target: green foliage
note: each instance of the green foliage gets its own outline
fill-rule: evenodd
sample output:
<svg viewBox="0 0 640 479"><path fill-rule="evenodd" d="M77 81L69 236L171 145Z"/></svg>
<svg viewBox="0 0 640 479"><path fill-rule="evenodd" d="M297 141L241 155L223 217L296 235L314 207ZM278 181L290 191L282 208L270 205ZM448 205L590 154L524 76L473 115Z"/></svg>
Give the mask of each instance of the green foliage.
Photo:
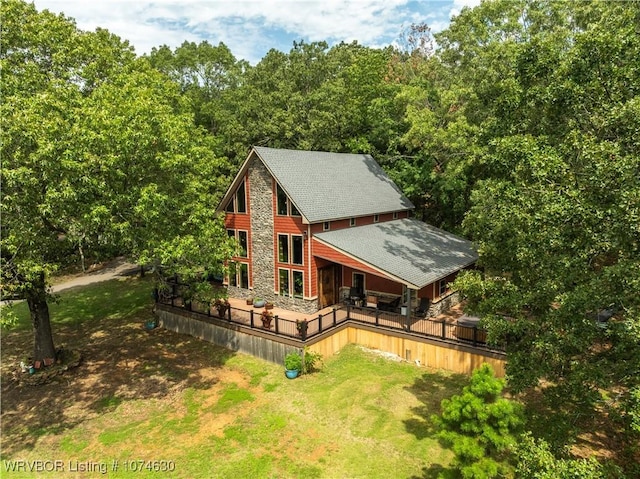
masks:
<svg viewBox="0 0 640 479"><path fill-rule="evenodd" d="M302 371L304 373L310 373L316 371L321 366L322 362L322 356L320 353L309 350L307 346L304 349L304 367Z"/></svg>
<svg viewBox="0 0 640 479"><path fill-rule="evenodd" d="M586 459L558 459L551 451L548 444L542 439L535 440L528 432L522 436L514 449L514 453L517 458L516 477L535 479L586 479L623 478L624 474L619 467L609 464L605 466L601 464L593 457Z"/></svg>
<svg viewBox="0 0 640 479"><path fill-rule="evenodd" d="M286 370L295 370L302 371L303 368L302 357L300 353L295 351L289 353L285 356L284 363Z"/></svg>
<svg viewBox="0 0 640 479"><path fill-rule="evenodd" d="M462 394L443 400L441 404L442 412L440 416L435 416L431 419L439 429L438 436L444 444L452 449L455 455L453 466L458 469L464 478L482 478L501 477L511 469L508 462L510 449L516 441L516 435L523 425L522 408L517 402L500 397L505 381L495 378L491 365L485 364L473 372L469 385L463 388Z"/></svg>
<svg viewBox="0 0 640 479"><path fill-rule="evenodd" d="M129 255L138 263L162 265L166 273L178 272L188 278L194 278L206 267L222 272L222 265L234 248L212 206L226 188L226 161L213 156L214 140L194 124L188 103L177 85L149 66L145 59L135 59L130 45L100 29L96 32L79 32L71 20L46 12L38 13L33 5L17 1L2 2L3 31L0 57L3 73L3 100L0 110L3 139L0 153L3 159L2 178L2 291L26 297L32 310L36 334L34 358L53 355L47 307L46 284L50 274L77 252L80 256L105 248Z"/></svg>

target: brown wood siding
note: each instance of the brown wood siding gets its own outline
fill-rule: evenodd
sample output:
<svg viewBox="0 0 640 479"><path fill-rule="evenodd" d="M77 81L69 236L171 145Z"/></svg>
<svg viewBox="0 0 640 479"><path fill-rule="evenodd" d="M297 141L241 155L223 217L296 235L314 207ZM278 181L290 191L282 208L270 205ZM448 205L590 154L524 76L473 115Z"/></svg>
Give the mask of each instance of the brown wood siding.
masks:
<svg viewBox="0 0 640 479"><path fill-rule="evenodd" d="M335 250L321 243L316 240L312 240L312 253L313 255L333 262L344 266L348 266L363 272L367 272L373 274L380 274L378 271L363 264L354 259Z"/></svg>
<svg viewBox="0 0 640 479"><path fill-rule="evenodd" d="M381 276L365 273L365 288L368 290L383 292L396 295L402 295L402 284ZM343 267L343 285L349 287L353 286L352 281L354 272L362 273L361 270L348 267Z"/></svg>
<svg viewBox="0 0 640 479"><path fill-rule="evenodd" d="M330 222L330 231L352 227L350 225L350 218ZM361 226L375 223L374 222L374 215L367 215L369 216L356 217L356 226ZM315 223L311 225L311 234L323 233L323 223ZM393 220L393 213L379 214L379 223ZM406 211L402 211L398 213L398 219L408 218L410 213Z"/></svg>

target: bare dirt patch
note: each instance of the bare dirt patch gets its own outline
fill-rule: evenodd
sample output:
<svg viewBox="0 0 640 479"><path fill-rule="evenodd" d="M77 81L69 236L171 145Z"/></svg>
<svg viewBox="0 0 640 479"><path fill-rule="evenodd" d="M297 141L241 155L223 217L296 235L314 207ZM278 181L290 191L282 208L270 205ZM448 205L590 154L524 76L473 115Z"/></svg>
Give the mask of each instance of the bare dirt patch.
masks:
<svg viewBox="0 0 640 479"><path fill-rule="evenodd" d="M215 403L224 385L235 384L243 388L249 388L249 378L238 371L224 366L225 362L234 353L197 339L184 336L159 328L147 332L143 325L150 313L146 311L129 318L84 323L77 327L55 327L56 346L79 351L82 355L81 365L54 376L45 384L31 385L22 380L19 364L23 355L31 349L31 332L23 331L4 334L2 338L2 363L0 367L2 400L0 408L2 419L3 453L9 457L14 453L32 447L44 435L59 434L89 420L94 419L123 403L123 415L137 415L135 410L128 411L124 402L130 400L160 401L172 406L170 417L183 415L182 394L188 387L200 392L199 399L204 407ZM190 440L196 441L219 432L238 415L208 414L204 429Z"/></svg>

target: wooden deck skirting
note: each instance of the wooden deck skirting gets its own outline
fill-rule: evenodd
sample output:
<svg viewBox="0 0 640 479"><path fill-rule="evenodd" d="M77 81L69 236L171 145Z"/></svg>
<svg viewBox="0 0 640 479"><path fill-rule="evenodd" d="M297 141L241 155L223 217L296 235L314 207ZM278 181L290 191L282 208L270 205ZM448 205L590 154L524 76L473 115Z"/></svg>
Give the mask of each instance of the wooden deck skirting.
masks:
<svg viewBox="0 0 640 479"><path fill-rule="evenodd" d="M450 339L441 339L364 322L347 317L345 312L340 317L334 312L332 318L325 315L321 331L316 324L312 335L304 341L287 327L282 332L276 333L274 328L267 330L257 326L215 317L201 312L186 310L180 307L157 303L155 309L161 325L167 329L200 338L231 350L246 353L277 364L282 364L287 353L306 347L326 357L335 354L348 344L352 343L394 354L404 359L427 367L468 374L483 363L490 363L499 377L505 376L505 357L504 353L455 342ZM309 321L309 334L312 328L315 319ZM282 320L285 325L292 321ZM230 310L227 318L231 318Z"/></svg>

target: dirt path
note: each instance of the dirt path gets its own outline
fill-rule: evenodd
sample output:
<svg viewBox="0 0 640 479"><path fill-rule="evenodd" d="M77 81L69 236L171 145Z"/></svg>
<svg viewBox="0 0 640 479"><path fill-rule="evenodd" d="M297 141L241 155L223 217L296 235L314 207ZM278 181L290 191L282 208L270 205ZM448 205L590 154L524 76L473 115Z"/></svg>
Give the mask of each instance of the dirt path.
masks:
<svg viewBox="0 0 640 479"><path fill-rule="evenodd" d="M137 265L127 262L123 256L110 261L88 273L82 273L62 278L60 282L53 284L51 291L55 293L64 290L78 286L82 286L98 282L107 281L120 276L128 276L138 274L140 269Z"/></svg>

